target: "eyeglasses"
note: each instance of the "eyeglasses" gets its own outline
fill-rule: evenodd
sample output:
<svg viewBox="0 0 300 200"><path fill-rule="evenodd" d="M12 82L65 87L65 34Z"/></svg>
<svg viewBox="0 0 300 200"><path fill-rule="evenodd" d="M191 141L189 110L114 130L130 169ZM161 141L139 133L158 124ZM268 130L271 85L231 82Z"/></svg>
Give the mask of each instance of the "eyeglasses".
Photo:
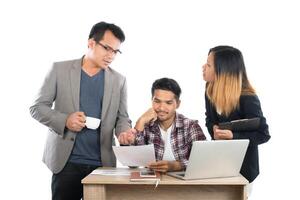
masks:
<svg viewBox="0 0 300 200"><path fill-rule="evenodd" d="M112 48L108 46L96 41L96 44L98 44L102 47L108 52L114 55L116 55L118 53L122 54L120 53L122 53L119 49L115 50Z"/></svg>

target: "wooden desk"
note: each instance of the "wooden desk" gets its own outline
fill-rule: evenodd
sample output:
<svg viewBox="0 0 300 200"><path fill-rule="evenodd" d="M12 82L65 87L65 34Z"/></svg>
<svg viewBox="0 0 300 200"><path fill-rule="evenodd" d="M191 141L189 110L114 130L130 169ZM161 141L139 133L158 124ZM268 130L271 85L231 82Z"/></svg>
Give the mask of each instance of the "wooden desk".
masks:
<svg viewBox="0 0 300 200"><path fill-rule="evenodd" d="M167 175L163 175L159 183L157 188L155 188L155 182L130 182L129 176L119 175L98 175L90 174L82 180L84 191L84 200L117 200L124 199L137 200L160 199L167 200L182 199L186 200L191 199L204 200L247 200L247 195L246 186L248 182L243 176L236 177L212 179L208 179L185 181L174 178ZM117 170L135 171L140 169L119 169ZM98 168L102 170L112 170L112 168Z"/></svg>

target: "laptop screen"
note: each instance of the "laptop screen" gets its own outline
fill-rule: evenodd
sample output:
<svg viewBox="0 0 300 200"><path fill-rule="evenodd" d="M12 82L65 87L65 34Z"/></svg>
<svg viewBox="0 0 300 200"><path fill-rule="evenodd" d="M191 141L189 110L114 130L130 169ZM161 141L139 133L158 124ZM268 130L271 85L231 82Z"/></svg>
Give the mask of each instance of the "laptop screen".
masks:
<svg viewBox="0 0 300 200"><path fill-rule="evenodd" d="M238 176L249 142L249 140L215 140L211 141L197 141L193 142L193 144L190 156L188 165L185 172L177 172L176 174L181 177L184 176L184 179L191 179L214 178L227 177ZM171 175L175 173L170 173Z"/></svg>

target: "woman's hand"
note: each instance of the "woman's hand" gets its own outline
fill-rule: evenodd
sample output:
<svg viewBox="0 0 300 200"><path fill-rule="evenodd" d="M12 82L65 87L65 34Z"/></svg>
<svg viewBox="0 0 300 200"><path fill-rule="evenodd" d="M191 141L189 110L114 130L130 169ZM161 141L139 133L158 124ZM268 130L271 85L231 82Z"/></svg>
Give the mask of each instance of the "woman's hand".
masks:
<svg viewBox="0 0 300 200"><path fill-rule="evenodd" d="M233 134L231 130L226 130L218 129L220 128L216 125L213 126L214 138L216 140L222 140L233 139Z"/></svg>

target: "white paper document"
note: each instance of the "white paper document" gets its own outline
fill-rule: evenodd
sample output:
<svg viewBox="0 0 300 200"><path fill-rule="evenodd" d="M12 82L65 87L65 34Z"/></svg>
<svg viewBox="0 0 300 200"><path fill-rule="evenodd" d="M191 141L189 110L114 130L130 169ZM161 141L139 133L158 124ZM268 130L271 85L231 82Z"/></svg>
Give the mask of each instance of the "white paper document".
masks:
<svg viewBox="0 0 300 200"><path fill-rule="evenodd" d="M113 146L113 150L116 156L117 160L121 163L126 166L146 166L150 163L155 161L154 145L152 144L150 145L130 146Z"/></svg>

